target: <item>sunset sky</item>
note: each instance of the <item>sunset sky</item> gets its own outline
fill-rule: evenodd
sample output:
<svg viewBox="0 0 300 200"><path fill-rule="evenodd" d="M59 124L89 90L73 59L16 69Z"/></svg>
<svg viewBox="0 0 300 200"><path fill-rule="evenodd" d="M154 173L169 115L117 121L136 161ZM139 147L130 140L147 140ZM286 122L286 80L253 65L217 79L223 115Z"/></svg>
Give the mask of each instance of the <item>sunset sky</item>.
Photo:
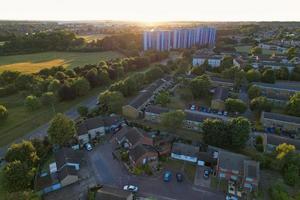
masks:
<svg viewBox="0 0 300 200"><path fill-rule="evenodd" d="M1 3L0 19L19 20L121 20L144 21L167 21L186 20L209 21L300 21L300 0L209 0L120 0L31 0L3 0Z"/></svg>

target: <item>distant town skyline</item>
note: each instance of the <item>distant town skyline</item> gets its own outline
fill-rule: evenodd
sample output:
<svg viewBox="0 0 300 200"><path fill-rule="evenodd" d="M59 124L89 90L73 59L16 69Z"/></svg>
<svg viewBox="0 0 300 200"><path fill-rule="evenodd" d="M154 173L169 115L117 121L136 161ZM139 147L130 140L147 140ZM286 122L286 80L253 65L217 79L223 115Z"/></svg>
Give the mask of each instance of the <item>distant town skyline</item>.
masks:
<svg viewBox="0 0 300 200"><path fill-rule="evenodd" d="M52 20L56 21L83 20L112 20L135 21L147 22L168 21L300 21L300 13L298 10L300 2L296 0L280 0L274 1L250 0L209 0L186 0L182 1L166 0L154 0L150 1L142 0L111 0L107 1L99 0L71 1L73 0L28 0L24 1L15 0L11 0L1 2L0 20Z"/></svg>

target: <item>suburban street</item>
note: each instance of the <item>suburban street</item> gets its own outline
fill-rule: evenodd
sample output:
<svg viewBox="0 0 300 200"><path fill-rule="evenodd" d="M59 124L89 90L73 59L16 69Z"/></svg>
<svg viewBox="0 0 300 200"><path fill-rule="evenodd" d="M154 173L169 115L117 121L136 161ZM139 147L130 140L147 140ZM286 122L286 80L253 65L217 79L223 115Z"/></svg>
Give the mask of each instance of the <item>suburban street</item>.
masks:
<svg viewBox="0 0 300 200"><path fill-rule="evenodd" d="M97 146L94 150L88 153L88 164L92 168L96 182L102 185L108 185L116 187L121 188L125 185L130 184L135 185L139 187L139 191L138 196L149 196L164 200L179 199L187 199L191 200L195 199L199 200L204 199L212 199L216 200L225 198L224 194L216 191L214 191L207 187L197 186L187 180L181 183L178 183L173 175L171 182L164 182L161 175L157 176L149 177L137 176L129 174L121 162L113 158L112 154L113 148L112 144L107 142L105 144Z"/></svg>

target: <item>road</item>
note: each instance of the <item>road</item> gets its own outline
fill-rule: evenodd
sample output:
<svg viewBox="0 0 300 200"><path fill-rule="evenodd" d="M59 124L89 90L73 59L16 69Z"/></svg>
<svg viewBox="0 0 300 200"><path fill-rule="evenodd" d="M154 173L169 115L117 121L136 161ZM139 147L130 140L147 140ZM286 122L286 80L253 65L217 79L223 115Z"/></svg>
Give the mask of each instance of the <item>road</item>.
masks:
<svg viewBox="0 0 300 200"><path fill-rule="evenodd" d="M45 124L32 131L25 135L19 138L10 144L7 145L0 148L0 158L3 157L4 157L8 147L13 143L15 143L19 142L23 140L35 138L43 137L47 135L47 131L49 126L49 122ZM80 103L80 105L83 105L88 107L91 108L95 106L97 102L97 96L94 96ZM64 113L66 115L70 118L73 119L75 119L79 117L79 115L77 112L77 107L73 107Z"/></svg>
<svg viewBox="0 0 300 200"><path fill-rule="evenodd" d="M128 184L137 185L139 188L138 196L147 197L154 197L157 199L167 200L180 199L187 199L191 200L195 199L199 200L203 199L212 199L216 200L220 199L225 199L224 194L210 189L209 187L196 186L192 183L188 181L185 181L181 183L178 183L173 174L173 179L169 182L164 182L161 176L149 177L131 175L128 172L120 161L113 159L112 153L113 149L113 145L107 142L105 144L95 147L93 151L88 153L89 163L91 171L99 184L104 185L108 185L119 188L122 188L123 186Z"/></svg>

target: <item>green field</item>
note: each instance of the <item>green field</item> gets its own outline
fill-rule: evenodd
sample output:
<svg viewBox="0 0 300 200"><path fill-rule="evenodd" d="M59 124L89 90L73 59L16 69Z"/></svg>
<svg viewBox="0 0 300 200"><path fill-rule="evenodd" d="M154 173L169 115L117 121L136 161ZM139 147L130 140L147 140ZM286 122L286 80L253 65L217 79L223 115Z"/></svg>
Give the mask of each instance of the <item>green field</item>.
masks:
<svg viewBox="0 0 300 200"><path fill-rule="evenodd" d="M251 48L253 47L251 46L239 46L235 47L236 51L242 53L249 53ZM272 55L274 53L278 54L275 52L277 51L267 50L263 49L263 54L268 55Z"/></svg>
<svg viewBox="0 0 300 200"><path fill-rule="evenodd" d="M94 40L101 40L106 37L109 36L111 36L111 34L93 34L91 35L81 35L77 36L80 37L84 38L87 42L90 42Z"/></svg>
<svg viewBox="0 0 300 200"><path fill-rule="evenodd" d="M81 66L87 64L96 64L101 60L105 60L124 57L123 55L117 52L111 51L105 52L91 52L87 53L77 52L49 52L29 54L8 56L0 56L0 72L6 70L13 70L22 72L27 73L33 73L38 71L44 68L50 68L56 66L62 65L66 67L70 67L72 68L77 66Z"/></svg>

